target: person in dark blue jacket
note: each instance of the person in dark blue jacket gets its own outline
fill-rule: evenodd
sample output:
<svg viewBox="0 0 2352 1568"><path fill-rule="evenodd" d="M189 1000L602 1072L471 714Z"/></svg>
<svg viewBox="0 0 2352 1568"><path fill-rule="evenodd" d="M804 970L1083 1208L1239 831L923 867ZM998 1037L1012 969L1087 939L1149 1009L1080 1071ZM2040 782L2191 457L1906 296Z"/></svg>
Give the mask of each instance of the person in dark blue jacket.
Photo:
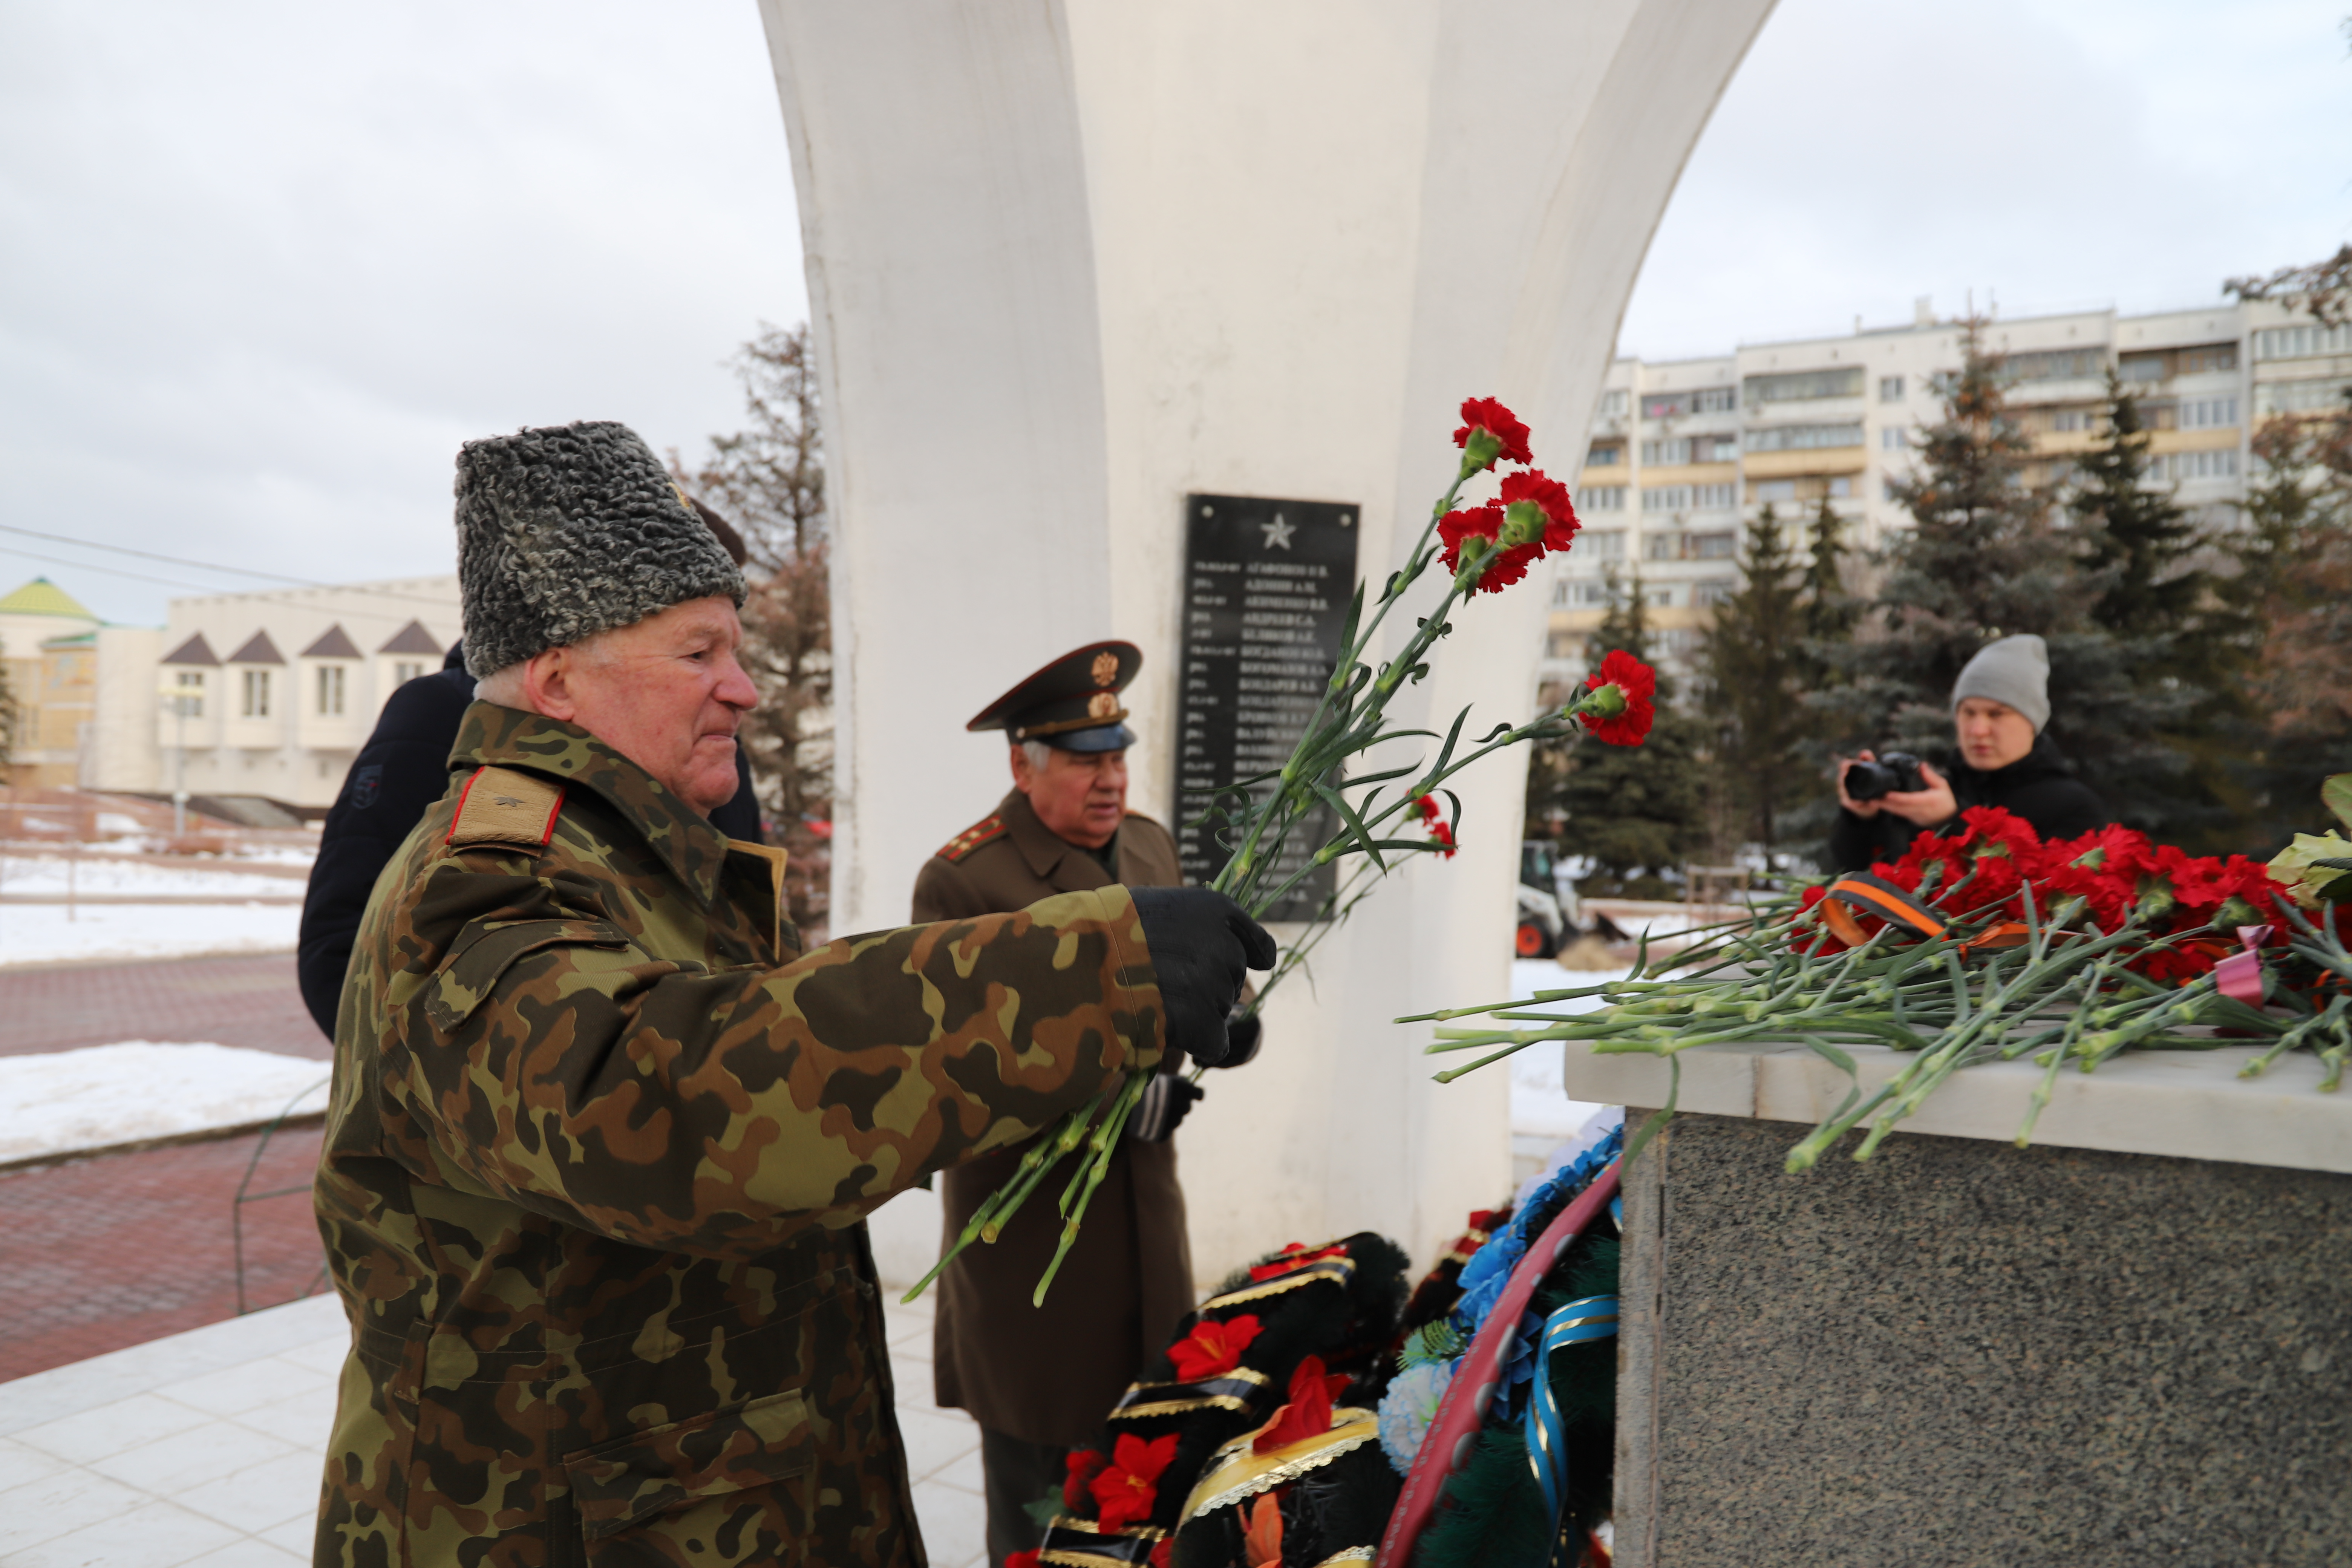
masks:
<svg viewBox="0 0 2352 1568"><path fill-rule="evenodd" d="M464 713L474 700L475 679L462 667L462 642L449 648L442 669L402 684L386 702L372 736L354 759L341 792L322 826L320 847L308 885L298 941L298 980L306 1008L331 1040L353 942L375 880L410 831L449 786L448 759ZM710 814L711 824L730 837L764 844L750 769L739 741L737 760L739 789L731 800ZM697 509L740 567L747 554L740 536L718 514L697 502Z"/></svg>

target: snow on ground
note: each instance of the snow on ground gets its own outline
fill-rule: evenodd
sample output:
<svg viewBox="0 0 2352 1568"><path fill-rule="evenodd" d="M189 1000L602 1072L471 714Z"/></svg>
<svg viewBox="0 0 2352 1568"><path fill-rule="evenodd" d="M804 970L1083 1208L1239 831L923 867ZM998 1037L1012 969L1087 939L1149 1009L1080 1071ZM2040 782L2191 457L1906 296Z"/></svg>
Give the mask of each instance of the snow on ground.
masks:
<svg viewBox="0 0 2352 1568"><path fill-rule="evenodd" d="M1564 1045L1548 1042L1525 1048L1508 1058L1512 1077L1511 1125L1515 1138L1567 1139L1579 1131L1600 1107L1567 1098L1563 1081ZM1628 977L1630 969L1593 972L1563 970L1557 963L1548 960L1515 960L1512 965L1513 995L1525 1000L1539 991L1585 987ZM1593 997L1547 1005L1554 1012L1584 1012L1605 1005L1605 998Z"/></svg>
<svg viewBox="0 0 2352 1568"><path fill-rule="evenodd" d="M163 1043L138 1041L0 1058L0 1163L268 1121L301 1095L300 1110L323 1110L328 1068L322 1062L211 1043Z"/></svg>
<svg viewBox="0 0 2352 1568"><path fill-rule="evenodd" d="M67 894L69 876L76 894L165 894L229 899L299 896L305 885L300 879L236 869L236 861L202 860L183 868L85 855L70 862L63 855L0 857L0 893L61 897Z"/></svg>
<svg viewBox="0 0 2352 1568"><path fill-rule="evenodd" d="M0 904L0 966L79 961L166 959L206 954L290 952L295 948L301 910L298 904L84 904L74 910L72 921L65 905Z"/></svg>

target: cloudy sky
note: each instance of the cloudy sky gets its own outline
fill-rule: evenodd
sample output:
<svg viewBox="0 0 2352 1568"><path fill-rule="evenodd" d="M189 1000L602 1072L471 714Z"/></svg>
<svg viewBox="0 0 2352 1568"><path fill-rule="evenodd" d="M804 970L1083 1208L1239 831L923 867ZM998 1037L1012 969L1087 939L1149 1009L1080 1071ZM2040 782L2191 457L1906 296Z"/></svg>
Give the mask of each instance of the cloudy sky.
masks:
<svg viewBox="0 0 2352 1568"><path fill-rule="evenodd" d="M736 426L739 396L720 362L762 320L790 324L805 313L787 156L751 0L420 1L368 8L298 3L9 0L0 14L0 449L11 479L0 523L226 566L337 582L450 570L449 459L465 437L551 419L612 416L692 455L709 433ZM1971 289L2007 314L2110 304L2130 311L2213 300L2221 277L2315 258L2352 237L2352 76L2340 0L2069 0L2064 6L1913 0L1782 0L1690 163L1624 321L1622 349L1655 358L1906 319L1918 294L1952 311ZM120 556L0 531L0 588L44 573L114 620L157 622L173 594L268 585L249 574Z"/></svg>

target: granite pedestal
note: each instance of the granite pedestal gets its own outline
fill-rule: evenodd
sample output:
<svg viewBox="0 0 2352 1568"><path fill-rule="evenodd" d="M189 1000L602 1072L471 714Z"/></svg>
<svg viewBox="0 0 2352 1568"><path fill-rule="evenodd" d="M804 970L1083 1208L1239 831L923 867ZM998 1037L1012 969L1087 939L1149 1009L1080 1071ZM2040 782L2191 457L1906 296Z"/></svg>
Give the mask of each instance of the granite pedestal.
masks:
<svg viewBox="0 0 2352 1568"><path fill-rule="evenodd" d="M1847 1081L1816 1058L1780 1048L1686 1063L1683 1114L1628 1171L1615 1538L1622 1568L1696 1568L1768 1562L1868 1565L2220 1563L2284 1567L2352 1563L2352 1104L2315 1090L2301 1066L2268 1084L2234 1079L2243 1052L2118 1063L2070 1083L2036 1147L2013 1146L2032 1075L1994 1068L1941 1113L1937 1134L1897 1133L1864 1164L1848 1159L1854 1139L1802 1175L1781 1165L1819 1097L1841 1098ZM1566 1078L1572 1097L1657 1102L1666 1076L1654 1059L1592 1058L1575 1049ZM2278 1136L2241 1140L2273 1096ZM1866 1059L1865 1082L1895 1065Z"/></svg>

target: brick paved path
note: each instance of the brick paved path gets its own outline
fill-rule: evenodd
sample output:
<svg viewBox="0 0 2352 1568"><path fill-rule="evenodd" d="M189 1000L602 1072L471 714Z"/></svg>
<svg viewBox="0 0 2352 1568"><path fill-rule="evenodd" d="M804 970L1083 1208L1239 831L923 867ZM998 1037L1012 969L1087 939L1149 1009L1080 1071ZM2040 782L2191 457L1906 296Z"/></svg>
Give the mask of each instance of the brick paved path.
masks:
<svg viewBox="0 0 2352 1568"><path fill-rule="evenodd" d="M209 1041L326 1060L331 1049L301 1005L292 953L114 964L0 970L0 1057L139 1039L174 1042Z"/></svg>
<svg viewBox="0 0 2352 1568"><path fill-rule="evenodd" d="M256 1134L0 1174L0 1381L226 1319L237 1310L231 1223L232 1200L261 1139ZM302 1192L243 1205L249 1305L284 1301L308 1289L324 1260L307 1192L323 1135L316 1127L283 1132L269 1142L250 1189L256 1193L299 1186Z"/></svg>

